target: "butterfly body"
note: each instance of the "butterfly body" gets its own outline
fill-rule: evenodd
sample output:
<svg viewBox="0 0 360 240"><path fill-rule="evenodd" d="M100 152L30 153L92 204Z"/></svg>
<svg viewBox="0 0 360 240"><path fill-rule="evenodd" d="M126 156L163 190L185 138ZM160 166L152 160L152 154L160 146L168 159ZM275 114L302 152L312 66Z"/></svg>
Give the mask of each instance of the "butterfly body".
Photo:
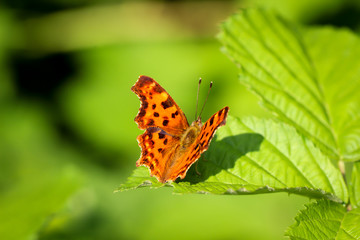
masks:
<svg viewBox="0 0 360 240"><path fill-rule="evenodd" d="M138 136L137 140L142 150L140 158L135 165L139 166L144 165L148 167L152 176L154 176L161 182L173 181L179 177L183 179L191 165L198 160L202 152L206 151L215 132L218 127L225 124L228 111L228 106L222 109L216 113L203 125L199 117L189 126L185 115L180 108L166 91L153 79L145 76L140 76L138 80L132 88L132 89L138 96L141 102L141 106L138 115L134 118L140 129L144 129L145 133Z"/></svg>
<svg viewBox="0 0 360 240"><path fill-rule="evenodd" d="M201 121L194 121L191 125L184 133L181 138L180 143L181 148L184 149L188 148L194 142L196 138L199 134L200 133L202 124Z"/></svg>

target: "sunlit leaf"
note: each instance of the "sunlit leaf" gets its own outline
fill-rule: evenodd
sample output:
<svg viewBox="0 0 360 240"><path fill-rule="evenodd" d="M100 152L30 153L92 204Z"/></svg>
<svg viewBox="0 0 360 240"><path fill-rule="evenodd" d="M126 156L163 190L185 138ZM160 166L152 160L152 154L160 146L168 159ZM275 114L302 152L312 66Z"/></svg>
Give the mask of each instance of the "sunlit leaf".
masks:
<svg viewBox="0 0 360 240"><path fill-rule="evenodd" d="M342 240L347 239L351 240L360 239L360 209L358 208L347 213L344 217L342 221L340 229L336 237L336 240Z"/></svg>
<svg viewBox="0 0 360 240"><path fill-rule="evenodd" d="M304 40L317 73L317 78L325 97L324 103L328 110L332 129L337 139L340 156L345 160L353 160L355 161L360 159L360 65L359 57L360 53L360 42L359 37L347 30L336 30L330 27L325 28L316 28L308 30L304 36Z"/></svg>
<svg viewBox="0 0 360 240"><path fill-rule="evenodd" d="M341 174L332 164L328 157L315 147L312 142L299 135L294 128L285 124L272 121L254 118L246 118L241 120L229 117L227 125L219 129L217 136L213 141L210 148L199 161L197 168L201 175L196 174L196 164L191 168L184 180L171 183L177 193L202 193L225 194L249 194L279 192L286 192L299 194L314 198L324 197L336 201L347 201L347 191ZM138 186L147 186L151 183L157 182L155 178L150 178L148 169L135 171L126 184L121 186L118 190L125 190L134 188Z"/></svg>
<svg viewBox="0 0 360 240"><path fill-rule="evenodd" d="M135 169L130 177L128 177L127 181L119 187L117 191L120 191L129 190L141 187L146 187L157 188L162 186L165 185L161 183L155 178L150 176L149 171L146 167L142 166Z"/></svg>
<svg viewBox="0 0 360 240"><path fill-rule="evenodd" d="M351 204L355 207L360 207L360 162L355 162L353 166L352 174L351 178L351 182L349 184L349 192Z"/></svg>
<svg viewBox="0 0 360 240"><path fill-rule="evenodd" d="M360 219L360 213L359 209L353 210L349 212L346 212L346 208L341 204L325 200L318 200L316 203L308 204L305 210L301 210L295 219L295 223L291 226L290 226L285 235L290 237L292 239L306 239L310 240L325 239L359 239L360 235L360 227L359 223Z"/></svg>
<svg viewBox="0 0 360 240"><path fill-rule="evenodd" d="M263 105L281 119L294 126L299 131L310 139L332 159L353 161L359 158L360 145L359 102L360 78L360 71L358 57L360 50L360 40L354 35L345 31L338 31L329 29L308 31L305 35L305 39L287 22L269 11L249 9L233 16L223 24L222 31L219 37L224 46L224 50L227 54L240 68L240 81L261 98Z"/></svg>

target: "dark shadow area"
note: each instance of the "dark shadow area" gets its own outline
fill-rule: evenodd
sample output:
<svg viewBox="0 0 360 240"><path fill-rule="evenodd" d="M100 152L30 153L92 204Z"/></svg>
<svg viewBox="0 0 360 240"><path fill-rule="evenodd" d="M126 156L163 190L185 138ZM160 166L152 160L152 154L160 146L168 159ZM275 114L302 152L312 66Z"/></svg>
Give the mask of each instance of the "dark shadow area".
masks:
<svg viewBox="0 0 360 240"><path fill-rule="evenodd" d="M207 180L208 178L217 174L222 170L230 169L234 167L237 160L248 153L253 152L259 151L264 138L262 135L254 133L247 133L234 136L230 136L225 138L220 141L216 141L216 135L212 142L207 152L203 153L202 157L198 161L192 165L183 181L190 182L191 184L195 184ZM196 172L196 168L200 174L200 175Z"/></svg>
<svg viewBox="0 0 360 240"><path fill-rule="evenodd" d="M354 6L354 4L347 3L349 4L344 4L340 9L332 14L321 15L319 16L311 22L311 24L320 25L332 25L338 27L347 27L351 29L357 31L360 25L360 7L356 6Z"/></svg>
<svg viewBox="0 0 360 240"><path fill-rule="evenodd" d="M68 1L59 1L37 0L26 1L24 0L2 0L2 5L8 8L16 10L19 18L24 18L40 16L44 14L54 13L55 12L75 8L79 8L95 2L97 1L86 0Z"/></svg>
<svg viewBox="0 0 360 240"><path fill-rule="evenodd" d="M15 83L16 85L18 94L20 98L28 97L33 98L50 103L51 105L55 105L54 99L55 93L58 89L60 87L67 82L69 77L73 76L76 72L76 67L71 54L61 53L39 56L33 56L30 54L20 54L14 54L11 60L11 66L13 70Z"/></svg>
<svg viewBox="0 0 360 240"><path fill-rule="evenodd" d="M56 130L59 137L66 144L73 146L86 158L105 169L114 170L121 168L126 163L118 160L128 157L121 153L127 151L115 151L97 146L79 133L69 122L66 115L63 111L57 95L59 90L70 81L76 81L74 77L82 70L78 65L72 53L57 53L45 55L18 52L14 52L9 64L12 70L18 99L27 102L40 102L45 108L50 117L49 119Z"/></svg>

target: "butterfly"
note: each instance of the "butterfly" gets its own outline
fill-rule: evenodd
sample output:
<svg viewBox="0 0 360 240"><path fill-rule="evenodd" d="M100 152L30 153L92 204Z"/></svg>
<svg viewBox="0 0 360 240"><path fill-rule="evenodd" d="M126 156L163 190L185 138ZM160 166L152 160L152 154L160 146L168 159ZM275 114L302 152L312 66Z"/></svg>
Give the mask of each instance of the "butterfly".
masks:
<svg viewBox="0 0 360 240"><path fill-rule="evenodd" d="M183 179L191 165L195 163L203 152L207 150L217 128L225 124L229 109L227 106L220 110L212 116L203 125L199 116L190 126L184 113L168 93L152 78L145 76L140 76L131 90L138 96L141 102L140 108L135 120L139 128L146 131L136 138L141 149L141 155L139 159L136 163L137 168L143 165L149 168L151 176L155 176L160 182L164 183L170 181L174 181L179 177Z"/></svg>

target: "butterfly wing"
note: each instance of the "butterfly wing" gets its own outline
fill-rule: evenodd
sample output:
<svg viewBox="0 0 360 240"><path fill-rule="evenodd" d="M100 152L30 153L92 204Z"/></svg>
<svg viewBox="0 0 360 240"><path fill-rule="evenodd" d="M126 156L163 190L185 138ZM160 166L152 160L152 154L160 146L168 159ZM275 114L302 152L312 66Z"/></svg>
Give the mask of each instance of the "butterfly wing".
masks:
<svg viewBox="0 0 360 240"><path fill-rule="evenodd" d="M202 153L208 149L210 142L212 139L218 127L225 125L229 109L229 107L224 107L224 108L220 110L207 120L200 130L200 133L196 140L197 144L201 145L200 146L201 152Z"/></svg>
<svg viewBox="0 0 360 240"><path fill-rule="evenodd" d="M203 126L201 127L200 132L196 139L183 154L175 155L180 157L178 159L174 159L174 163L167 171L164 177L165 181L174 181L178 176L182 179L185 177L187 172L191 165L197 161L200 157L201 153L207 150L214 135L216 131L220 126L225 125L228 113L229 107L225 107L220 110L207 120Z"/></svg>
<svg viewBox="0 0 360 240"><path fill-rule="evenodd" d="M155 177L161 182L165 182L164 178L164 174L171 160L174 159L174 154L179 146L180 138L189 125L183 112L171 97L156 81L149 77L141 75L131 90L136 93L140 100L141 104L139 111L135 119L135 121L140 129L146 129L145 134L139 135L137 139L142 151L140 158L136 164L137 166L144 165L150 169L150 174Z"/></svg>
<svg viewBox="0 0 360 240"><path fill-rule="evenodd" d="M147 166L150 170L150 175L156 177L160 182L164 182L164 174L168 164L169 164L169 160L173 159L173 155L179 145L179 138L167 134L162 129L156 128L151 127L146 130L144 134L138 136L137 140L142 150L140 158L136 163L137 167L142 165Z"/></svg>
<svg viewBox="0 0 360 240"><path fill-rule="evenodd" d="M153 79L149 77L145 76L140 76L135 84L131 89L132 91L136 93L140 100L141 104L139 111L136 117L135 116L135 121L140 129L146 129L150 127L157 127L163 130L167 133L172 135L177 136L181 135L189 126L188 122L184 113L167 92Z"/></svg>

